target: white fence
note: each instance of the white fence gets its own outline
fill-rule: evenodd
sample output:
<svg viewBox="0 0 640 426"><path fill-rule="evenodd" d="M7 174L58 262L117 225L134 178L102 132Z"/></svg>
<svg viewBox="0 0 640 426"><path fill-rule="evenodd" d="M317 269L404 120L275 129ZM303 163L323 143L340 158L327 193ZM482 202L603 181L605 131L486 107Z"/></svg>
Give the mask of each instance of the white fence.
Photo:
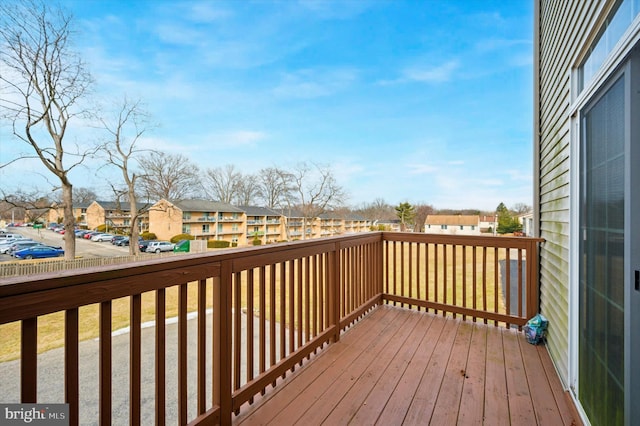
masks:
<svg viewBox="0 0 640 426"><path fill-rule="evenodd" d="M67 261L59 258L40 260L30 260L0 263L0 278L28 275L59 271L71 269L75 269L133 262L153 258L179 255L171 252L169 253L151 254L143 253L135 255L112 257L79 258L72 261Z"/></svg>

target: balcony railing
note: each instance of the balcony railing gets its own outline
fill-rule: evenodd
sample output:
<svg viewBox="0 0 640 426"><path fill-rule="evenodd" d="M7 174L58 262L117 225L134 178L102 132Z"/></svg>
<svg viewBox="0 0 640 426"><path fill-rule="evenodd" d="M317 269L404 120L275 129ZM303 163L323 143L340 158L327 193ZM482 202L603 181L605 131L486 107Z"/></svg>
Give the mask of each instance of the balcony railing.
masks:
<svg viewBox="0 0 640 426"><path fill-rule="evenodd" d="M212 216L207 216L203 217L199 217L197 220L199 221L208 222L216 222L216 217Z"/></svg>
<svg viewBox="0 0 640 426"><path fill-rule="evenodd" d="M115 407L122 393L127 394L128 421L133 424L141 423L142 411L151 412L157 424L164 424L167 416L175 411L178 424L229 424L244 404L249 404L324 347L341 339L341 333L378 305L389 304L508 327L522 325L538 311L537 254L539 239L459 236L376 232L224 251L211 254L195 254L128 264L5 279L0 287L0 327L9 327L19 321L20 395L12 402L38 403L38 340L53 314L64 316L64 376L59 378L64 389L64 401L70 404L70 424L99 420L101 424L119 424L127 420L118 417L127 407ZM80 370L80 330L89 321L95 321L99 343L95 351L98 369L96 413L86 413L79 385L85 382ZM129 393L119 391L116 381L112 330L121 326L122 298L126 298L129 333ZM142 323L154 319L152 359L155 381L151 395L143 394L143 353L151 349L142 343ZM197 313L194 344L188 342L187 326L190 305ZM174 308L177 316L176 338L169 338L166 320ZM166 367L170 353L177 353L176 372ZM79 320L79 310L95 312L92 318ZM188 354L194 355L195 363L187 363ZM192 398L188 387L195 383Z"/></svg>
<svg viewBox="0 0 640 426"><path fill-rule="evenodd" d="M221 222L242 222L243 220L243 219L238 217L234 218L235 217L224 217L217 219Z"/></svg>

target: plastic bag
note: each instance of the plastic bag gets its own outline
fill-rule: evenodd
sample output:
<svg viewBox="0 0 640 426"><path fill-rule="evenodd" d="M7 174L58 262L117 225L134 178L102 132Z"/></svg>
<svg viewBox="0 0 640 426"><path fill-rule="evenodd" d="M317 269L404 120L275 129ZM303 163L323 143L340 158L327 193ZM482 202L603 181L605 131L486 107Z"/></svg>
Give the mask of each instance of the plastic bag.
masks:
<svg viewBox="0 0 640 426"><path fill-rule="evenodd" d="M542 314L538 314L527 322L523 329L526 338L529 343L536 345L543 341L545 337L548 325L548 321Z"/></svg>

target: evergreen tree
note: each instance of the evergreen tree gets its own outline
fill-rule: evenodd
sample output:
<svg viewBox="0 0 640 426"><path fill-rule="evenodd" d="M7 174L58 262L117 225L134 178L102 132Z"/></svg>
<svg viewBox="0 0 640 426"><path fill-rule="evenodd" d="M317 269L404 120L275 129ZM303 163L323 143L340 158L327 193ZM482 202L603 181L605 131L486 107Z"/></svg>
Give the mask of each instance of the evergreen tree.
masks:
<svg viewBox="0 0 640 426"><path fill-rule="evenodd" d="M404 202L395 207L396 213L401 222L401 230L405 231L408 224L413 224L415 216L415 209L409 202Z"/></svg>

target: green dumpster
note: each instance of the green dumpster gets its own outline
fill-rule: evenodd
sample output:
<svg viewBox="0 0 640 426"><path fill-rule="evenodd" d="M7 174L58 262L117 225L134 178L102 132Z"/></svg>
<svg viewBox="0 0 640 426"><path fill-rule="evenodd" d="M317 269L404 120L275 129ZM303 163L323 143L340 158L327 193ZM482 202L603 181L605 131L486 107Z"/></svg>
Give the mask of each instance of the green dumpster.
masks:
<svg viewBox="0 0 640 426"><path fill-rule="evenodd" d="M173 251L176 252L189 252L190 250L190 240L182 240L175 245Z"/></svg>

